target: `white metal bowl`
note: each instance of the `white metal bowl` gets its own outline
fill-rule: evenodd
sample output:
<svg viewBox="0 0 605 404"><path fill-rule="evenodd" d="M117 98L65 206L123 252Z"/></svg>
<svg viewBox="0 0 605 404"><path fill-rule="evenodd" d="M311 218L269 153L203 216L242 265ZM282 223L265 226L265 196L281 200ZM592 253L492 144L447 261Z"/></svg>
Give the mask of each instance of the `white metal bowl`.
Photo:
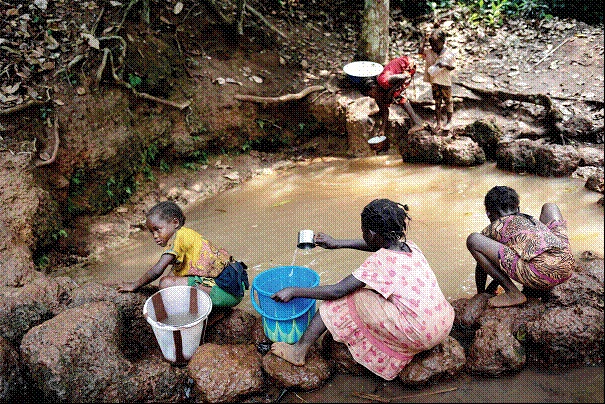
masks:
<svg viewBox="0 0 605 404"><path fill-rule="evenodd" d="M364 78L371 77L375 77L379 75L382 71L384 67L379 63L368 61L356 61L348 64L343 67L343 70L347 75L353 84L359 84Z"/></svg>

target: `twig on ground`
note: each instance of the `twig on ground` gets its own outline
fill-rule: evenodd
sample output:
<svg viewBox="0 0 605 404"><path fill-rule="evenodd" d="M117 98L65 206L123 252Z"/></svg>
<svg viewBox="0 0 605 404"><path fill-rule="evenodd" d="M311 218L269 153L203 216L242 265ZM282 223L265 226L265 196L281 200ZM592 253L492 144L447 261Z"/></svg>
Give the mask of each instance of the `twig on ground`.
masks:
<svg viewBox="0 0 605 404"><path fill-rule="evenodd" d="M5 115L9 115L13 113L15 113L28 108L31 106L36 105L44 105L48 100L47 101L37 100L30 100L22 104L17 105L13 107L2 109L0 109L0 116Z"/></svg>
<svg viewBox="0 0 605 404"><path fill-rule="evenodd" d="M364 398L370 400L389 403L392 402L400 402L401 400L418 397L439 394L454 391L458 389L458 387L449 388L430 392L419 393L408 395L399 396L388 398L373 394L369 393L357 392L353 392L352 395L357 397Z"/></svg>
<svg viewBox="0 0 605 404"><path fill-rule="evenodd" d="M552 49L541 59L537 62L535 63L533 67L535 67L541 63L558 49L569 40L572 38L570 37L566 38L559 44L559 45Z"/></svg>

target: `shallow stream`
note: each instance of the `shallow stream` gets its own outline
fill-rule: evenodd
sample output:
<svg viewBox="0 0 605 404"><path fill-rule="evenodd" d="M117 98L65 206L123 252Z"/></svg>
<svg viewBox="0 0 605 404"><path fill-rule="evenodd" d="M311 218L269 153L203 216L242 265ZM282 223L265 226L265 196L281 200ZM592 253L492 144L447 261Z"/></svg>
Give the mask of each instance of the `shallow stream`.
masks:
<svg viewBox="0 0 605 404"><path fill-rule="evenodd" d="M361 264L368 253L354 250L325 250L318 247L305 251L296 248L298 232L303 229L327 233L336 238L361 238L360 214L364 206L374 198L388 198L408 205L413 219L408 230L408 239L414 241L423 251L436 274L443 292L450 300L474 294L474 261L464 245L467 235L488 225L483 205L484 194L495 185L509 185L520 193L522 211L538 217L543 202L556 202L568 223L571 246L576 256L588 249L603 257L604 233L603 207L596 204L601 194L585 189L583 179L540 177L507 173L490 164L469 168L461 168L403 163L399 156L385 155L351 160L327 158L304 162L291 169L279 170L258 176L230 190L185 208L186 224L228 251L237 259L247 263L251 283L257 274L275 266L288 265L309 266L321 275L321 284L335 283ZM285 402L368 402L353 395L353 390L375 393L384 397L412 398L420 402L603 402L603 366L574 369L562 372L528 369L517 374L493 379L466 376L420 391L411 390L396 382L385 382L374 377L337 375L323 388L312 392L289 392L280 399ZM159 258L161 251L146 231L134 235L130 244L113 251L88 271L94 280L111 283L136 279ZM238 307L254 313L248 292ZM451 393L427 394L442 388L451 388Z"/></svg>
<svg viewBox="0 0 605 404"><path fill-rule="evenodd" d="M201 202L185 207L186 225L200 232L204 237L225 248L237 259L247 263L250 282L260 272L279 265L306 265L320 274L322 284L333 283L348 275L363 262L369 253L350 249L326 250L319 247L309 250L296 249L298 232L303 229L327 233L336 238L361 238L360 214L364 206L374 198L388 198L408 205L412 219L408 231L408 239L414 241L423 251L436 274L444 294L450 300L474 294L474 260L466 248L465 241L470 232L479 231L489 223L483 207L483 196L493 185L509 185L521 195L521 211L538 217L543 202L556 202L568 223L571 246L576 255L589 249L603 257L604 229L603 208L595 204L601 194L585 189L583 179L561 178L546 178L529 175L524 176L507 173L490 164L469 168L457 168L403 163L399 157L385 155L351 160L327 158L304 162L291 169L281 170L258 176L232 189ZM108 253L107 258L90 269L90 275L98 281L117 282L125 280L135 280L159 258L161 252L147 231L133 235L131 244ZM238 307L254 311L247 297Z"/></svg>

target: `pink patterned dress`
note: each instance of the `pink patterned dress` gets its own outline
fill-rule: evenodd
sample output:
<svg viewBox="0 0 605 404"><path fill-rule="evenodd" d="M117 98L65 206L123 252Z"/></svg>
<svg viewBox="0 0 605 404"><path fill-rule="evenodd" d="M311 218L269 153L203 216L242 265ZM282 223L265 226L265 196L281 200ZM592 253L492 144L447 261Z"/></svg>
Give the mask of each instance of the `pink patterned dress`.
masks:
<svg viewBox="0 0 605 404"><path fill-rule="evenodd" d="M412 253L381 249L370 256L353 274L356 278L365 283L365 287L340 299L322 302L319 309L323 321L335 340L346 344L356 361L387 381L394 379L411 360L415 354L436 346L448 336L454 322L454 309L446 299L439 287L436 277L420 249L414 243L407 241Z"/></svg>

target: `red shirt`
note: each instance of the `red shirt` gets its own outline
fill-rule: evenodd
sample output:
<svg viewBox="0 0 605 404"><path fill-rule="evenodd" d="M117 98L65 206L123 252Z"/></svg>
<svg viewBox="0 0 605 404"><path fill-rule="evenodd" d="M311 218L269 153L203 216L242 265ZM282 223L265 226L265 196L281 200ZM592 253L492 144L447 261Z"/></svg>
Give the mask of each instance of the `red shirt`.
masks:
<svg viewBox="0 0 605 404"><path fill-rule="evenodd" d="M388 78L392 75L407 72L412 76L414 75L416 71L415 66L411 64L407 56L402 56L392 60L386 65L381 73L377 77L377 81L380 86L384 89L388 89L391 87L388 82Z"/></svg>

